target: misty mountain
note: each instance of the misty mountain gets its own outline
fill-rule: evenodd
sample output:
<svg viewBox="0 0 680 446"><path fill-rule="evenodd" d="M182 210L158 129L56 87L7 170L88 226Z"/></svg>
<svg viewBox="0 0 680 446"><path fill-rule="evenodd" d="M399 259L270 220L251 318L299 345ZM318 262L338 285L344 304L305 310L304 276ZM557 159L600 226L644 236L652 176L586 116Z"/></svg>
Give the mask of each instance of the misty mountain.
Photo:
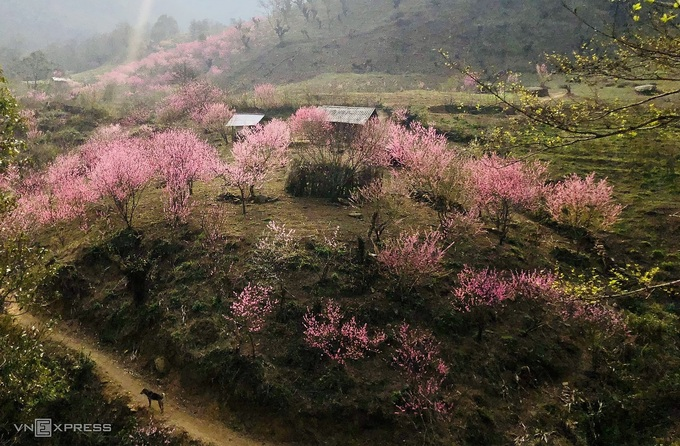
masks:
<svg viewBox="0 0 680 446"><path fill-rule="evenodd" d="M22 53L73 39L82 39L95 34L109 32L122 22L136 24L144 1L117 0L1 0L0 5L0 47L7 47ZM247 18L259 13L258 0L245 0L237 2L226 2L222 0L194 0L190 2L183 0L147 0L153 2L147 22L153 24L161 14L166 14L176 19L180 26L186 30L191 20L209 19L227 24L234 18Z"/></svg>

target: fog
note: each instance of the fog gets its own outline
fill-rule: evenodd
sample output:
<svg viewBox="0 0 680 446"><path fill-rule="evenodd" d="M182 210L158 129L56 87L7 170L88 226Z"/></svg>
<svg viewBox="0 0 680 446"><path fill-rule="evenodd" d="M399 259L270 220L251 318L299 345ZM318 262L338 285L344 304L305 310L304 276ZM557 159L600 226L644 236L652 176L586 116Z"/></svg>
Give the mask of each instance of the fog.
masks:
<svg viewBox="0 0 680 446"><path fill-rule="evenodd" d="M257 0L193 0L189 2L181 0L31 0L1 0L0 5L0 47L8 48L16 52L23 53L74 39L83 39L96 34L110 32L118 25L124 22L134 26L140 21L140 14L146 10L149 14L145 21L151 25L163 14L170 16L176 20L183 31L187 30L191 21L206 19L226 24L237 18L248 18L262 12Z"/></svg>

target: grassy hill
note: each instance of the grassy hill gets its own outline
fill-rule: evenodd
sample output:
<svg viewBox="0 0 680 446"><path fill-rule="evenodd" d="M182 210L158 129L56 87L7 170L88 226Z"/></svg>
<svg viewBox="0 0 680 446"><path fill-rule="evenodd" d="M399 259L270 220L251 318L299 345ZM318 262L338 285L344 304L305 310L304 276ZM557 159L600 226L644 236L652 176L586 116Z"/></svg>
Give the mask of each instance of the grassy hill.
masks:
<svg viewBox="0 0 680 446"><path fill-rule="evenodd" d="M437 52L441 48L450 52L454 61L487 71L490 75L502 70L533 71L533 66L547 52L569 52L577 48L591 36L591 31L556 0L517 1L425 0L403 1L396 9L392 0L358 0L348 3L345 13L338 1L316 2L319 21L307 20L295 5L288 14L278 16L291 28L279 42L272 28L276 20L263 21L259 27L269 27L270 41L258 48L238 54L238 61L226 76L230 83L249 85L253 82L269 81L278 84L302 80L324 73L378 72L393 74L419 73L442 77L449 73ZM609 15L609 1L588 2L584 18L596 21Z"/></svg>

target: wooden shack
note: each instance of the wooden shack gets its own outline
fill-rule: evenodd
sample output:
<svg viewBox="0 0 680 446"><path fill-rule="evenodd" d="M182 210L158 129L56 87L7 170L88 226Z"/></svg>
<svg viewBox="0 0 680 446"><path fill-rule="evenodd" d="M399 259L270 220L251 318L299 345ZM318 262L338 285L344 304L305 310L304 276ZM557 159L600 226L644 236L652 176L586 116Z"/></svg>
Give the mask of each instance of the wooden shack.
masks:
<svg viewBox="0 0 680 446"><path fill-rule="evenodd" d="M327 106L318 107L323 110L329 115L329 120L333 125L336 136L336 141L342 145L349 144L353 139L356 134L370 119L379 117L376 108L372 107Z"/></svg>

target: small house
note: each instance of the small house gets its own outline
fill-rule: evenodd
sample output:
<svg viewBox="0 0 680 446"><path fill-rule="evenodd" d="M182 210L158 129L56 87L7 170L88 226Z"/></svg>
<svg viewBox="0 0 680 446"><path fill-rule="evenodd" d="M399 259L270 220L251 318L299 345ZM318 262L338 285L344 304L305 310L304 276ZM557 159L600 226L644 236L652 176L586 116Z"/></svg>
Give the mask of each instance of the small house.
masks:
<svg viewBox="0 0 680 446"><path fill-rule="evenodd" d="M237 132L246 127L252 127L258 125L264 119L265 115L261 114L234 114L225 127L232 128L232 140L234 140Z"/></svg>
<svg viewBox="0 0 680 446"><path fill-rule="evenodd" d="M342 144L349 144L357 133L370 119L379 117L376 108L372 107L327 106L318 107L324 111L329 115L329 120L333 125L337 138L336 140Z"/></svg>
<svg viewBox="0 0 680 446"><path fill-rule="evenodd" d="M329 106L322 106L318 107L324 110L329 116L331 123L349 125L364 125L371 119L378 116L376 108L366 107Z"/></svg>

